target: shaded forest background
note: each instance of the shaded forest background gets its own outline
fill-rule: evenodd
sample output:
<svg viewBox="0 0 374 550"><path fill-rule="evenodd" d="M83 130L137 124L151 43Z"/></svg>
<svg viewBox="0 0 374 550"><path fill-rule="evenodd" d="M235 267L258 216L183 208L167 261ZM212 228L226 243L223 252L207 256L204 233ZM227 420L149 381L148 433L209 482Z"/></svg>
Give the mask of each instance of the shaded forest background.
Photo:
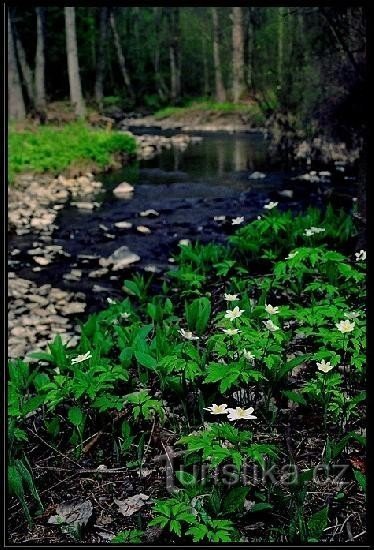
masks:
<svg viewBox="0 0 374 550"><path fill-rule="evenodd" d="M363 97L365 76L366 19L364 7L232 7L79 7L75 8L20 6L9 8L8 31L10 118L21 118L28 113L42 112L48 102L71 99L79 116L85 116L87 104L101 111L114 106L126 112L133 111L153 112L170 105L184 105L193 99L202 98L220 102L257 103L265 116L278 112L287 112L295 117L296 125L309 135L322 130L349 144L363 135L365 114Z"/></svg>

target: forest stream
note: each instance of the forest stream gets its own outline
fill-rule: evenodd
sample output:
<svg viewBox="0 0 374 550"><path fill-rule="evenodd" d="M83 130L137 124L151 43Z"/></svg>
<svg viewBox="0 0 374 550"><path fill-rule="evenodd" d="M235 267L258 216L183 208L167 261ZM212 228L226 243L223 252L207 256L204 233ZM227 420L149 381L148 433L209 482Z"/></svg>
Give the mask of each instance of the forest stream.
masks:
<svg viewBox="0 0 374 550"><path fill-rule="evenodd" d="M100 206L93 210L79 209L70 200L59 210L51 238L52 246L60 247L62 253L55 255L50 263L35 268L33 250L42 250L45 245L34 233L9 236L8 247L12 253L9 259L10 278L23 279L23 286L32 285L32 294L46 293L51 285L57 295L59 290L75 294L87 305L63 312L78 319L105 307L108 298L119 299L123 296L122 283L135 270L147 273L158 273L173 269L172 255L178 252L178 243L183 239L204 242L223 242L238 226L231 223L235 217L244 217L245 223L262 214L264 205L270 201L279 202L278 208L299 210L309 205L320 206L328 202L349 209L355 194L354 173L344 166L315 167L309 172L302 168L284 166L279 158L269 157L267 140L260 134L217 134L202 135L202 140L196 143L192 142L182 151L173 147L148 160L141 160L127 165L123 169L96 175L95 179L102 182L103 186L93 198ZM34 342L26 343L27 326L12 328L22 318L26 311L23 297L13 293L17 307L10 302L10 328L12 336L9 345L9 353L15 357L19 352L20 341L29 350L35 345L45 345L49 334L44 321L35 325L43 328L33 338ZM127 256L136 255L126 268L115 271L104 266L106 259L119 250ZM115 197L112 190L124 180L134 186L134 192L124 198ZM36 312L43 313L43 299L34 296L31 304ZM62 333L70 325L64 325L58 332Z"/></svg>

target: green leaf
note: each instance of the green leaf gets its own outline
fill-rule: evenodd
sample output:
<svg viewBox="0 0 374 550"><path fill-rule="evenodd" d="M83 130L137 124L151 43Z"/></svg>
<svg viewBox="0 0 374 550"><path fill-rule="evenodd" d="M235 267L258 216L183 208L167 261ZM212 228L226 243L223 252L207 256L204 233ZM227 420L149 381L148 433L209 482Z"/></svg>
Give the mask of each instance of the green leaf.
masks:
<svg viewBox="0 0 374 550"><path fill-rule="evenodd" d="M155 358L148 354L141 351L135 351L135 356L138 362L143 366L150 369L154 370L157 365L157 361Z"/></svg>
<svg viewBox="0 0 374 550"><path fill-rule="evenodd" d="M282 393L291 401L293 401L301 405L307 405L307 403L305 399L301 393L299 392L284 390Z"/></svg>
<svg viewBox="0 0 374 550"><path fill-rule="evenodd" d="M35 352L30 354L29 353L29 357L52 363L54 363L54 359L52 355L48 353L44 352Z"/></svg>
<svg viewBox="0 0 374 550"><path fill-rule="evenodd" d="M181 536L181 525L179 521L175 520L171 520L170 523L170 530L175 533L179 536Z"/></svg>
<svg viewBox="0 0 374 550"><path fill-rule="evenodd" d="M192 535L193 539L193 542L198 542L205 538L205 537L208 532L208 528L203 524L199 524L201 525L197 525L190 528L185 532L187 533L185 534Z"/></svg>
<svg viewBox="0 0 374 550"><path fill-rule="evenodd" d="M83 421L83 414L80 408L78 407L71 407L68 412L68 417L70 421L75 427L79 427L82 425Z"/></svg>
<svg viewBox="0 0 374 550"><path fill-rule="evenodd" d="M222 508L226 513L230 513L242 510L244 507L244 502L247 495L249 491L249 487L236 487L232 489L225 497L222 504Z"/></svg>
<svg viewBox="0 0 374 550"><path fill-rule="evenodd" d="M323 532L326 528L328 524L328 513L330 507L326 506L311 516L307 523L308 533L308 537L319 540Z"/></svg>
<svg viewBox="0 0 374 550"><path fill-rule="evenodd" d="M263 511L272 509L273 507L270 503L262 502L254 504L250 510L251 513L257 512L261 512Z"/></svg>
<svg viewBox="0 0 374 550"><path fill-rule="evenodd" d="M183 471L176 471L175 474L177 478L184 487L193 486L197 485L197 480L195 476L187 472Z"/></svg>
<svg viewBox="0 0 374 550"><path fill-rule="evenodd" d="M354 475L356 480L359 484L363 492L366 493L366 477L363 473L358 470L353 470Z"/></svg>

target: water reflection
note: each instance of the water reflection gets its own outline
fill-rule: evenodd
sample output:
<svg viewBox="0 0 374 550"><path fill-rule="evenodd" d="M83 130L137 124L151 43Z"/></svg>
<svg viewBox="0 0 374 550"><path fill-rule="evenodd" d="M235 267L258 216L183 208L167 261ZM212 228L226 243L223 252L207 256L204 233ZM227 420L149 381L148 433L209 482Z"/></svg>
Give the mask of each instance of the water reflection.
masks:
<svg viewBox="0 0 374 550"><path fill-rule="evenodd" d="M227 135L205 135L200 143L190 144L184 151L173 148L164 151L155 158L138 162L138 170L132 170L131 165L116 173L106 175L104 181L110 186L111 182L128 181L132 183L143 183L144 178L135 175L140 171L157 169L163 172L184 172L191 181L209 181L212 185L217 184L231 185L230 178L233 172L251 172L255 171L270 172L276 165L277 160L268 156L268 143L261 134L249 134ZM160 173L153 183L161 183ZM149 173L148 182L153 178Z"/></svg>

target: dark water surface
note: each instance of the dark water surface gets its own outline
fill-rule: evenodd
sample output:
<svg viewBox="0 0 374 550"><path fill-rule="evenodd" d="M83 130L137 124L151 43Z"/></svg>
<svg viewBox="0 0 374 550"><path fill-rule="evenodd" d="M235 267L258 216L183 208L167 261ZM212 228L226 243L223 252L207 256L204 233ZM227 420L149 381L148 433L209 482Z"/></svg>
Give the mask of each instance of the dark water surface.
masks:
<svg viewBox="0 0 374 550"><path fill-rule="evenodd" d="M37 272L32 271L34 264L26 251L34 246L42 245L35 236L19 236L10 241L10 247L21 249L20 262L13 270L19 275L42 284L47 282L63 289L83 292L94 297L88 304L87 312L100 308L100 302L105 302L107 297L120 297L122 280L129 276L131 270L109 273L100 278L90 278L89 273L100 268L99 259L108 256L124 244L141 257L135 268L148 271L170 269L172 265L168 260L173 253L177 252L179 239L222 242L238 227L231 224L232 217L243 216L248 221L263 213L263 206L270 200L278 200L280 209L290 208L298 210L310 204L322 206L327 201L326 193L330 194L335 188L352 189L352 182L344 181L344 174L335 173L331 181L317 183L291 180L297 171L284 171L279 159L268 156L268 143L261 134L210 135L199 143L191 144L182 152L173 148L150 160L136 162L118 171L96 176L106 186L92 199L101 203L100 207L92 211L84 211L68 204L61 210L55 222L58 226L53 235L53 243L61 245L70 256L56 256L52 263ZM124 180L135 187L131 198L119 199L112 194L112 189ZM62 277L72 269L82 270L82 277L76 281L66 281ZM140 217L140 212L152 208L159 212L159 217ZM121 220L134 224L131 229L118 229L113 225ZM256 171L267 175L261 179L249 179L250 175ZM140 225L148 227L152 233L142 234L135 228ZM227 216L226 223L214 221L214 216ZM284 189L292 190L292 198L278 193ZM99 285L102 290L93 290L94 285Z"/></svg>

